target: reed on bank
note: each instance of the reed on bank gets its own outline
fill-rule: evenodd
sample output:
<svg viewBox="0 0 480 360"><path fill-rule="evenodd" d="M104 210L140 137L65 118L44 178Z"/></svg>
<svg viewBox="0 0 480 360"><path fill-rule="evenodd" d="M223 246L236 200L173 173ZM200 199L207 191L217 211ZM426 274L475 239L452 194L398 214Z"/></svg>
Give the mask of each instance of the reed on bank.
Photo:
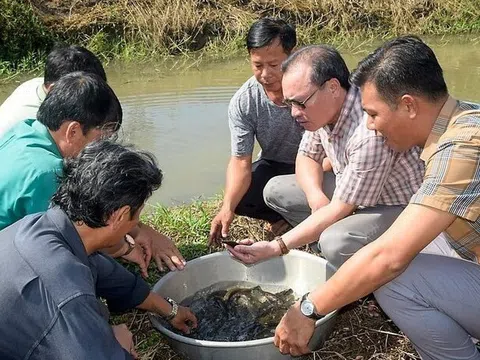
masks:
<svg viewBox="0 0 480 360"><path fill-rule="evenodd" d="M106 61L111 59L132 60L146 59L152 60L180 54L193 57L224 58L234 56L244 49L244 37L251 23L262 16L282 17L296 26L300 44L324 42L347 46L359 39L382 38L407 33L422 35L440 35L466 33L480 33L480 12L477 0L409 0L401 2L390 0L93 0L86 1L26 0L18 1L0 0L0 20L4 26L0 28L0 62L0 74L13 70L35 68L54 42L58 40L85 45Z"/></svg>

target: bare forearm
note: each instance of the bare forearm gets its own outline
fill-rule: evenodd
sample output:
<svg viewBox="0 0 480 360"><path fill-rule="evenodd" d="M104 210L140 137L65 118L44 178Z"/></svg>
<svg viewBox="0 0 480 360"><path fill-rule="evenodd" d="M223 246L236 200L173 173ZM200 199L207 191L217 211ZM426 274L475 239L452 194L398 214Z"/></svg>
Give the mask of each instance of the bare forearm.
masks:
<svg viewBox="0 0 480 360"><path fill-rule="evenodd" d="M251 181L251 157L238 159L232 157L227 168L225 193L223 203L223 207L227 208L233 212L249 188Z"/></svg>
<svg viewBox="0 0 480 360"><path fill-rule="evenodd" d="M169 314L172 310L172 306L162 297L154 292L150 292L146 299L139 305L137 307L140 309L158 314L165 316Z"/></svg>
<svg viewBox="0 0 480 360"><path fill-rule="evenodd" d="M390 228L378 239L360 250L345 263L340 268L330 280L312 293L312 300L320 313L324 314L348 304L372 292L401 274L416 255L454 221L455 216L435 209L417 205L409 205Z"/></svg>
<svg viewBox="0 0 480 360"><path fill-rule="evenodd" d="M408 263L401 267L392 266L387 260L389 257L382 253L382 249L378 248L371 249L367 247L360 250L342 266L337 272L327 283L313 291L310 296L318 312L322 314L326 314L336 309L338 309L371 293L383 285L392 280L402 273L408 264ZM368 246L376 247L374 242Z"/></svg>
<svg viewBox="0 0 480 360"><path fill-rule="evenodd" d="M297 247L308 244L314 241L318 241L321 234L324 230L336 222L352 213L355 208L355 206L334 201L316 211L301 223L291 230L282 236L282 238L289 249L297 248Z"/></svg>

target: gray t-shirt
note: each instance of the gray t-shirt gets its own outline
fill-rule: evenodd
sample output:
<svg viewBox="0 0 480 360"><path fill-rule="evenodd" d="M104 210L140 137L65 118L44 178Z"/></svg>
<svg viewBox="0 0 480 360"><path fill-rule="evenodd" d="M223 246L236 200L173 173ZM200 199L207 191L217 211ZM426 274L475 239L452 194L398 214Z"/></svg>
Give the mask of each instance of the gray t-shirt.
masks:
<svg viewBox="0 0 480 360"><path fill-rule="evenodd" d="M231 149L233 156L247 156L253 154L255 136L261 148L261 158L285 163L294 164L303 129L291 116L290 109L286 106L278 106L269 99L262 86L255 78L251 77L235 94L230 101L228 113L231 136Z"/></svg>

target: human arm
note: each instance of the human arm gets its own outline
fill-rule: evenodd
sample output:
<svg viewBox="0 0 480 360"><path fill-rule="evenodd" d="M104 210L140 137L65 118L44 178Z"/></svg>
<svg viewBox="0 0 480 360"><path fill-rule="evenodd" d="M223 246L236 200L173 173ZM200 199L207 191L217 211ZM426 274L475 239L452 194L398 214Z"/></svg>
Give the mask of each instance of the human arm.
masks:
<svg viewBox="0 0 480 360"><path fill-rule="evenodd" d="M296 178L299 185L305 194L310 208L314 212L323 206L327 205L330 201L323 191L322 187L323 181L323 173L324 173L322 164L311 158L300 153L296 156L295 170Z"/></svg>
<svg viewBox="0 0 480 360"><path fill-rule="evenodd" d="M219 212L212 221L209 238L209 245L212 245L217 242L220 237L225 237L228 235L229 227L234 217L234 212L237 206L249 188L251 180L251 169L252 155L248 156L233 156L231 157L227 168L225 192L222 206Z"/></svg>
<svg viewBox="0 0 480 360"><path fill-rule="evenodd" d="M325 314L342 307L372 292L401 274L416 255L455 220L455 215L422 205L410 204L401 214L394 223L380 238L361 249L356 253L324 284L318 287L308 295L314 304L317 313ZM307 345L312 333L302 333L300 329L306 325L311 320L305 317L298 316L298 304L289 310L276 329L275 343L280 349L293 347L296 354L308 352Z"/></svg>
<svg viewBox="0 0 480 360"><path fill-rule="evenodd" d="M140 277L130 272L111 258L99 253L90 256L90 262L96 268L98 276L96 286L98 296L106 299L109 309L116 312L122 312L137 307L144 310L150 311L162 316L165 316L171 313L172 307L164 298L150 291L149 285ZM196 325L196 320L193 314L186 308L180 306L178 314L175 318L171 320L171 324L181 330L186 329L186 323L189 319Z"/></svg>
<svg viewBox="0 0 480 360"><path fill-rule="evenodd" d="M283 235L282 239L288 249L293 249L312 242L318 239L321 233L329 226L352 213L355 209L355 205L347 204L337 200L334 200L327 205L319 209L298 225ZM244 242L240 245L235 246L234 248L227 246L227 248L232 255L241 261L246 264L252 264L272 257L281 255L280 247L277 241L261 241L256 243L250 242Z"/></svg>
<svg viewBox="0 0 480 360"><path fill-rule="evenodd" d="M329 203L330 201L323 191L323 162L326 158L326 154L322 144L319 132L315 132L305 131L301 141L296 159L296 168L295 172L297 181L300 187L305 193L308 203L313 212L319 208Z"/></svg>
<svg viewBox="0 0 480 360"><path fill-rule="evenodd" d="M171 313L172 309L172 305L159 295L153 292L150 292L146 299L138 306L138 308L144 310L158 314L162 316L167 316ZM191 329L197 327L197 320L195 316L187 307L179 306L177 314L174 318L170 320L171 325L185 333L189 333Z"/></svg>

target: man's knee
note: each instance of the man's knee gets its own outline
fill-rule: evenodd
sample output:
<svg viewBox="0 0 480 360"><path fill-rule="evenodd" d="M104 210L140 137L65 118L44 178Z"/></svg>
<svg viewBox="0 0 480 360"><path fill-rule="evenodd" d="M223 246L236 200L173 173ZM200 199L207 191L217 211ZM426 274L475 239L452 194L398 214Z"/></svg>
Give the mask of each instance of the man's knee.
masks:
<svg viewBox="0 0 480 360"><path fill-rule="evenodd" d="M271 208L275 210L288 211L293 205L292 199L288 195L288 191L284 188L288 187L291 182L290 175L284 176L276 176L269 180L263 190L263 195L265 203Z"/></svg>
<svg viewBox="0 0 480 360"><path fill-rule="evenodd" d="M325 230L321 235L319 241L319 247L323 256L333 265L338 268L346 261L357 251L365 245L363 239L359 239L362 235L353 233L335 224Z"/></svg>
<svg viewBox="0 0 480 360"><path fill-rule="evenodd" d="M343 249L345 246L346 239L345 238L345 234L340 232L333 228L329 226L321 235L318 243L318 247L325 258L329 262L337 268L343 263L341 254L343 253Z"/></svg>

